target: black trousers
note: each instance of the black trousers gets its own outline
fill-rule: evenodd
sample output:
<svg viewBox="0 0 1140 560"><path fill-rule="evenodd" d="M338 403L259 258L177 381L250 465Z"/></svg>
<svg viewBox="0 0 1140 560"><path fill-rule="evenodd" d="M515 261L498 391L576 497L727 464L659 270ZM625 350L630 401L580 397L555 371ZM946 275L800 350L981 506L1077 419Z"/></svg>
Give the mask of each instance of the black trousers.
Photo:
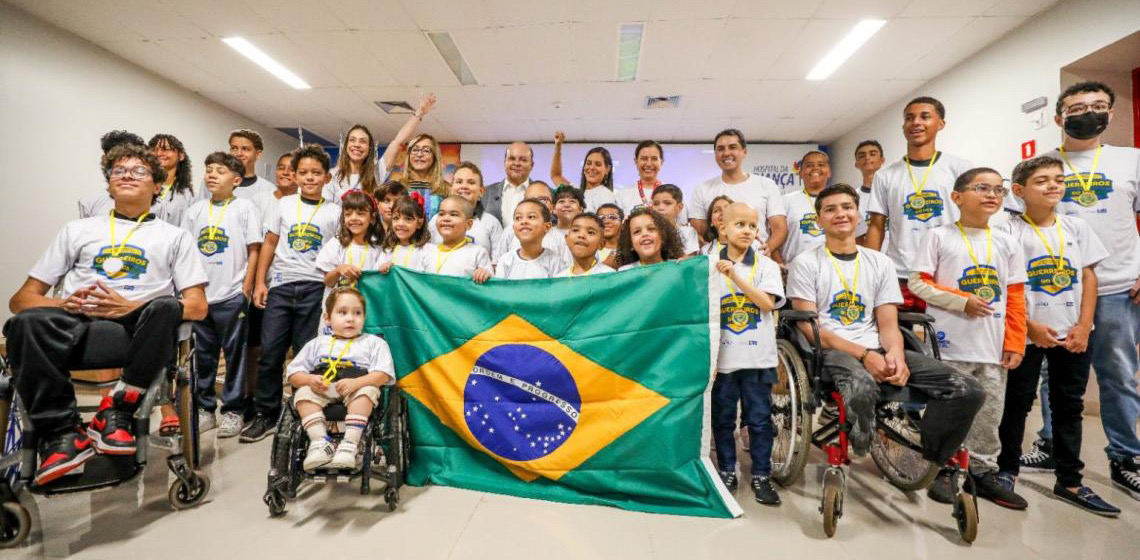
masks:
<svg viewBox="0 0 1140 560"><path fill-rule="evenodd" d="M1048 373L1047 379L1049 404L1052 411L1053 453L1056 463L1056 481L1067 488L1081 486L1083 465L1081 460L1083 399L1088 381L1091 363L1091 353L1073 353L1062 347L1045 349L1029 344L1020 366L1009 373L1006 389L1006 400L999 431L1001 452L998 458L999 470L1017 475L1019 471L1019 462L1027 417L1035 400L1043 361L1048 361Z"/></svg>
<svg viewBox="0 0 1140 560"><path fill-rule="evenodd" d="M299 281L278 286L269 290L267 303L263 315L261 347L254 397L254 406L257 414L275 419L280 410L283 388L283 370L287 353L290 347L296 355L307 342L317 336L322 308L323 283L315 281Z"/></svg>
<svg viewBox="0 0 1140 560"><path fill-rule="evenodd" d="M76 350L83 344L96 344L100 341L86 341L87 329L95 319L82 315L69 313L61 308L43 307L28 309L12 317L5 326L9 355L15 376L15 387L35 429L41 436L50 436L72 428L80 422L68 367ZM123 367L122 382L136 387L147 388L172 360L183 309L181 302L171 295L152 300L127 316L111 320L125 327L131 337Z"/></svg>
<svg viewBox="0 0 1140 560"><path fill-rule="evenodd" d="M246 311L248 303L243 294L238 294L229 299L210 304L207 316L194 324L196 372L196 386L199 408L212 412L218 408L215 385L220 352L224 352L226 360L226 375L222 393L221 412L243 412L246 406L244 388L247 366L245 357L246 349Z"/></svg>

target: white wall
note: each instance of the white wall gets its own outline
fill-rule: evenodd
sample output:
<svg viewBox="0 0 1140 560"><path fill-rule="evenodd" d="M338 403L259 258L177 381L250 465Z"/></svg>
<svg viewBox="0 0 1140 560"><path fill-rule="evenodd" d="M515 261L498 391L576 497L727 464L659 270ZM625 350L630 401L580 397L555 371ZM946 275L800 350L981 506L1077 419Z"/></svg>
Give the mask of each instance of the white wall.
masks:
<svg viewBox="0 0 1140 560"><path fill-rule="evenodd" d="M1019 159L1022 142L1036 139L1038 155L1056 147L1060 141L1059 128L1052 123L1053 106L1060 91L1060 71L1062 67L1136 31L1140 23L1140 3L1135 0L1065 0L1012 32L989 47L885 109L830 145L836 180L860 181L860 176L854 166L854 147L863 139L877 139L882 143L888 161L899 159L906 152L901 130L903 104L916 95L931 95L941 100L947 108L947 125L937 140L939 149L964 157L978 165L994 167L1007 176ZM1048 96L1047 126L1035 131L1020 110L1021 104L1039 96ZM1131 111L1130 106L1117 103L1116 114ZM1113 120L1112 129L1122 126L1120 120Z"/></svg>
<svg viewBox="0 0 1140 560"><path fill-rule="evenodd" d="M263 163L294 147L293 140L261 123L254 122L136 66L80 38L0 2L0 152L4 180L0 182L0 221L5 235L0 235L0 323L9 316L6 301L26 278L26 273L63 223L77 217L76 200L106 187L99 169L99 136L112 129L127 129L145 138L159 132L172 133L181 139L194 163L194 187L200 183L205 155L214 150L227 150L228 131L243 126L260 131L267 143Z"/></svg>

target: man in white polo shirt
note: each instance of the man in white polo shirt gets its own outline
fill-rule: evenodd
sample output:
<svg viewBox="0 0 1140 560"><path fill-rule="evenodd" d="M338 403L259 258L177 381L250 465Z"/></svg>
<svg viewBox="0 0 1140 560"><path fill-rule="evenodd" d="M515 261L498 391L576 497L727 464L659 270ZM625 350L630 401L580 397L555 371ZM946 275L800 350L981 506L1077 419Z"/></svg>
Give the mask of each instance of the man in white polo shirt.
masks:
<svg viewBox="0 0 1140 560"><path fill-rule="evenodd" d="M721 195L727 195L735 202L743 202L753 207L761 218L766 221L767 227L758 232L757 239L764 244L764 254L777 253L787 238L788 228L783 201L779 187L769 178L745 172L742 167L747 154L747 144L742 132L736 129L725 129L718 133L714 140L715 161L722 171L721 175L709 179L698 186L692 196L689 214L690 223L702 238L708 226L704 218L709 205L714 198Z"/></svg>

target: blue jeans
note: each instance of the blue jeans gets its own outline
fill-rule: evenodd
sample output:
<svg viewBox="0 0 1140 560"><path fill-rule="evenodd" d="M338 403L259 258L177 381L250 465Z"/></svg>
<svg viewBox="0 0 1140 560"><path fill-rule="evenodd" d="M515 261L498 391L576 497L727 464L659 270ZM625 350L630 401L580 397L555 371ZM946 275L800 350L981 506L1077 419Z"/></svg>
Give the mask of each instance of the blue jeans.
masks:
<svg viewBox="0 0 1140 560"><path fill-rule="evenodd" d="M1140 367L1140 360L1137 353L1137 345L1140 338L1140 306L1131 303L1128 292L1098 297L1093 331L1090 338L1090 351L1092 355L1092 364L1098 385L1101 410L1101 420L1109 443L1105 450L1110 460L1120 461L1126 458L1140 457L1140 440L1137 436L1136 426L1140 413L1140 397L1138 393L1136 373Z"/></svg>
<svg viewBox="0 0 1140 560"><path fill-rule="evenodd" d="M717 373L714 380L711 396L712 429L719 471L735 473L737 462L735 437L737 402L741 405L741 423L748 429L750 442L749 451L752 461L751 476L771 476L771 454L775 432L771 417L771 391L773 383L778 379L774 368L737 370L729 373Z"/></svg>
<svg viewBox="0 0 1140 560"><path fill-rule="evenodd" d="M275 420L280 409L283 390L284 368L287 352L291 348L296 356L306 343L317 336L322 308L323 283L316 281L298 281L270 288L262 322L261 350L253 400L256 413Z"/></svg>
<svg viewBox="0 0 1140 560"><path fill-rule="evenodd" d="M226 360L226 376L222 391L221 412L243 412L246 406L244 388L247 366L245 357L246 349L246 312L248 305L244 295L240 293L228 299L210 304L206 318L195 323L193 328L195 336L196 384L199 408L213 413L217 408L217 402L215 384L220 352L224 352Z"/></svg>

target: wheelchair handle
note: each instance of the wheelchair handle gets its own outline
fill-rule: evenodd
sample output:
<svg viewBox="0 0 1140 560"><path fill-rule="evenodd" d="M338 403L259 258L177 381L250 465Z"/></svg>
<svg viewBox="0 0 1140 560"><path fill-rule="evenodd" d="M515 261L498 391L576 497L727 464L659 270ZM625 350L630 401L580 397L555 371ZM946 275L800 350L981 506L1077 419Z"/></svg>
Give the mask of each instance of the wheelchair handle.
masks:
<svg viewBox="0 0 1140 560"><path fill-rule="evenodd" d="M928 314L915 312L898 312L898 320L900 323L915 324L926 323L931 324L935 322L934 318Z"/></svg>
<svg viewBox="0 0 1140 560"><path fill-rule="evenodd" d="M796 322L814 321L818 317L818 313L814 311L802 310L786 309L779 312L781 320Z"/></svg>

